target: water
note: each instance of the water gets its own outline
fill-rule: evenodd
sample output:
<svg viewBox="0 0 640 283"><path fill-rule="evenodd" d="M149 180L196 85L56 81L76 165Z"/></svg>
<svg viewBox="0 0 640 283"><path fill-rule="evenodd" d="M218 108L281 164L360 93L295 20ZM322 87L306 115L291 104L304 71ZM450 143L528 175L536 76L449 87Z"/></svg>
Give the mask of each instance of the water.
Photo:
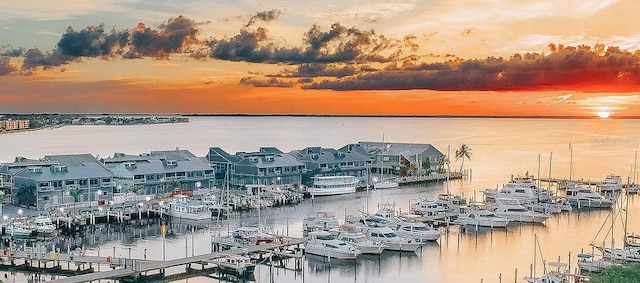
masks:
<svg viewBox="0 0 640 283"><path fill-rule="evenodd" d="M449 147L452 155L461 144L467 144L472 150L473 156L463 164L473 170L471 179L406 187L395 190L360 192L354 195L316 198L301 205L261 211L262 224L270 227L278 233L301 237L302 217L315 209L334 209L339 217L357 210L374 211L379 202L396 202L397 208L407 211L410 198L433 197L448 189L453 193L482 199L481 190L503 185L513 175L529 174L567 178L572 167L574 179L602 180L607 174L615 173L632 180L635 153L640 144L640 123L636 120L593 119L577 120L527 119L364 118L357 117L192 117L190 123L128 126L73 126L0 136L0 162L10 162L16 156L38 158L52 154L87 153L109 157L115 152L133 154L179 147L203 157L210 147L217 146L233 154L238 151L257 151L260 146L274 146L285 152L310 146L338 148L346 144L367 141L430 143L446 154ZM350 263L312 258L306 262L302 273L279 269L269 272L269 266L260 265L256 272L256 282L388 282L394 280L409 282L497 282L525 282L522 278L533 272L530 268L536 254L536 274L542 272L541 255L547 262L560 260L567 263L571 252L572 270L576 265L576 254L582 250L590 252L590 242L611 244L611 236L605 237L611 222L605 222L610 210L582 210L553 216L543 225L526 225L510 224L508 228L492 231L487 229L462 231L452 226L438 242L424 247L418 254L385 253L382 257L366 257ZM176 258L209 252L211 236L242 224L256 222L257 212L253 211L226 221L215 222L210 229L195 229L187 224L172 224L170 235L163 241L157 225L152 223L142 227L128 227L124 233L116 227L100 227L98 231L75 240L88 247L87 254L143 257L145 253L149 259ZM640 233L639 222L633 217L640 212L640 197L632 196L629 200L629 231ZM614 223L614 244L620 246L622 239L622 225L619 217ZM189 282L218 282L214 278L190 278ZM452 169L459 169L460 162L452 158ZM534 252L535 237L540 242L540 249ZM24 278L17 275L17 282Z"/></svg>

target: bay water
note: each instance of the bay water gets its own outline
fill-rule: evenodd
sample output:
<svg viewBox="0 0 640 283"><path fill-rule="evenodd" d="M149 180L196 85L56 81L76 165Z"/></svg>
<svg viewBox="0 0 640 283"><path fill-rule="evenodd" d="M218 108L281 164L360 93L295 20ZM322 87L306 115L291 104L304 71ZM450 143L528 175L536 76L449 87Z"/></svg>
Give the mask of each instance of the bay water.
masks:
<svg viewBox="0 0 640 283"><path fill-rule="evenodd" d="M0 135L0 162L11 162L17 156L40 158L46 155L87 153L105 158L115 153L138 154L155 150L186 149L198 156L205 156L209 147L219 147L230 153L257 151L261 146L276 147L285 152L312 146L335 148L360 141L430 143L445 154L453 154L462 143L472 149L471 159L464 162L464 169L470 169L470 176L466 179L406 186L397 189L361 192L352 195L314 198L299 205L260 210L260 223L280 234L297 237L302 236L302 220L305 215L320 209L335 210L339 218L360 211L374 212L379 203L395 202L398 209L407 211L411 200L434 197L446 191L481 200L483 189L500 187L513 176L528 174L545 177L571 178L600 181L610 173L621 175L625 181L634 181L636 152L640 146L640 124L638 120L616 119L549 119L381 117L195 116L189 123L121 126L80 125ZM257 282L388 282L396 280L408 282L525 282L522 278L534 272L539 276L543 269L542 260L570 262L572 271L576 268L577 253L591 251L590 243L621 246L623 233L621 215L611 224L610 210L581 210L551 216L544 225L510 224L507 229L461 229L456 226L441 229L443 235L437 242L426 245L415 254L386 252L381 256L365 256L350 262L309 257L305 260L302 273L259 264L255 278ZM66 240L84 245L87 254L156 259L169 259L211 252L211 238L243 224L256 222L258 211L237 214L228 220L214 221L206 228L180 223L172 223L169 236L162 238L157 224L150 223L142 227L125 227L101 226L89 234ZM628 200L628 231L640 233L640 197L631 195ZM196 277L175 282L219 282L216 278ZM451 168L459 170L462 162L452 157ZM25 276L12 274L14 282L26 281Z"/></svg>

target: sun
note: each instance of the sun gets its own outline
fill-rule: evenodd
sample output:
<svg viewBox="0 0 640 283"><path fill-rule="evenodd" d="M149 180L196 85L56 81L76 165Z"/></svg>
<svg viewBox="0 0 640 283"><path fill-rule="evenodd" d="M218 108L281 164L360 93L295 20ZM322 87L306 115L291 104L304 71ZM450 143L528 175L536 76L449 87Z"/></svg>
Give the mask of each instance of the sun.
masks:
<svg viewBox="0 0 640 283"><path fill-rule="evenodd" d="M598 117L601 118L608 118L610 116L610 112L606 111L601 111L597 112Z"/></svg>

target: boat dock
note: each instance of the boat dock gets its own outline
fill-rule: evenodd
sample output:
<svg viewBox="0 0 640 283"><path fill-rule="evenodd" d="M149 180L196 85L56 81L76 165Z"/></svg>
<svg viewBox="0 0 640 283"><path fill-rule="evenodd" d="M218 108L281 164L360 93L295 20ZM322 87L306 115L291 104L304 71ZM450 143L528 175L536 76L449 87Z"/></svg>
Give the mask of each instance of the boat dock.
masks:
<svg viewBox="0 0 640 283"><path fill-rule="evenodd" d="M447 179L451 180L456 179L461 179L466 176L468 176L468 174L461 172L450 172L449 174L445 173L438 174L434 174L415 176L408 176L398 177L397 180L399 185L408 185L436 181L446 181Z"/></svg>
<svg viewBox="0 0 640 283"><path fill-rule="evenodd" d="M291 247L297 247L304 242L304 238L281 237L280 241L266 244L238 247L222 251L169 260L153 260L105 256L85 256L81 253L72 252L68 254L38 252L34 250L14 251L5 250L0 256L2 261L1 268L9 270L29 270L40 271L44 270L69 277L56 280L54 282L70 283L77 282L89 282L107 279L118 279L126 281L134 281L152 278L160 279L164 277L164 270L168 268L185 265L185 273L192 273L213 272L219 259L232 254L253 254L258 253L263 254L268 252L287 250ZM108 265L113 269L105 271L99 271L101 265ZM276 252L278 256L286 254L281 252ZM199 264L199 268L191 267ZM171 276L181 276L175 274Z"/></svg>

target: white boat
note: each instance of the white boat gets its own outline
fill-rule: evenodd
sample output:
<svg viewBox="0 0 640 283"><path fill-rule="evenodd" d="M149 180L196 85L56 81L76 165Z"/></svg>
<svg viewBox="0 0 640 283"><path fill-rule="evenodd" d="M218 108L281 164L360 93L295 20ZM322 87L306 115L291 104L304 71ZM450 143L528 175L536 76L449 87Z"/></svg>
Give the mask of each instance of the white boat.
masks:
<svg viewBox="0 0 640 283"><path fill-rule="evenodd" d="M209 209L213 217L225 217L229 215L232 209L232 207L228 205L222 203L213 195L209 194L205 196L201 199L201 204Z"/></svg>
<svg viewBox="0 0 640 283"><path fill-rule="evenodd" d="M361 227L354 224L343 224L338 233L337 239L344 241L347 243L351 244L360 250L362 254L381 254L384 250L386 246L382 243L378 242L379 243L374 242L367 238L363 231Z"/></svg>
<svg viewBox="0 0 640 283"><path fill-rule="evenodd" d="M318 230L323 230L327 231L334 230L339 230L340 226L336 216L335 211L329 210L321 210L310 214L306 216L303 220L303 232L307 233L308 232Z"/></svg>
<svg viewBox="0 0 640 283"><path fill-rule="evenodd" d="M12 222L5 225L4 229L5 231L5 235L9 236L18 237L29 237L33 232L33 230L29 229L23 222L19 222L15 221L17 222Z"/></svg>
<svg viewBox="0 0 640 283"><path fill-rule="evenodd" d="M217 265L220 272L227 274L231 274L238 277L252 277L254 274L255 264L251 262L251 258L247 256L243 255L228 255L218 259Z"/></svg>
<svg viewBox="0 0 640 283"><path fill-rule="evenodd" d="M570 204L579 208L583 207L598 208L609 208L613 205L613 201L602 196L597 193L592 189L588 187L583 186L579 186L575 188L571 188L566 190L566 199Z"/></svg>
<svg viewBox="0 0 640 283"><path fill-rule="evenodd" d="M508 183L504 184L502 189L488 189L484 191L485 195L489 200L493 200L497 198L504 197L519 199L522 203L540 201L547 201L552 197L554 193L548 190L542 189L536 186L534 178L527 173L525 176L512 177Z"/></svg>
<svg viewBox="0 0 640 283"><path fill-rule="evenodd" d="M420 242L435 241L439 239L441 235L440 231L421 222L409 221L403 221L396 224L396 233L399 237L411 239L415 241Z"/></svg>
<svg viewBox="0 0 640 283"><path fill-rule="evenodd" d="M422 243L414 241L410 239L399 237L390 227L384 226L377 227L365 227L365 234L370 240L374 242L381 243L386 246L386 250L401 251L407 251L414 252L421 247Z"/></svg>
<svg viewBox="0 0 640 283"><path fill-rule="evenodd" d="M399 183L397 181L395 177L390 177L392 178L388 178L380 180L379 181L374 183L373 185L374 189L386 189L397 188L399 187Z"/></svg>
<svg viewBox="0 0 640 283"><path fill-rule="evenodd" d="M551 216L547 213L535 212L530 210L521 204L517 199L503 198L497 198L496 201L495 206L493 210L497 217L503 217L513 221L532 223L541 223L547 220Z"/></svg>
<svg viewBox="0 0 640 283"><path fill-rule="evenodd" d="M358 179L353 176L322 176L320 177L313 177L313 185L307 188L307 192L312 196L323 196L356 193L356 187L358 183Z"/></svg>
<svg viewBox="0 0 640 283"><path fill-rule="evenodd" d="M34 221L29 225L30 230L34 230L38 233L43 234L51 234L55 232L56 231L56 227L53 223L52 219L48 217L44 216L39 216L32 220Z"/></svg>
<svg viewBox="0 0 640 283"><path fill-rule="evenodd" d="M361 254L361 251L352 245L345 242L346 241L339 240L327 231L313 231L308 234L308 239L305 245L305 253L327 257L342 259L354 259Z"/></svg>
<svg viewBox="0 0 640 283"><path fill-rule="evenodd" d="M622 264L613 262L600 256L598 260L594 254L586 254L582 253L577 255L578 259L579 257L578 264L580 271L585 271L591 273L599 273L602 269L613 266L618 266Z"/></svg>
<svg viewBox="0 0 640 283"><path fill-rule="evenodd" d="M444 220L447 216L448 209L446 206L438 204L436 201L426 199L410 204L410 212L417 215L421 216L420 221L430 221L428 222L435 221Z"/></svg>
<svg viewBox="0 0 640 283"><path fill-rule="evenodd" d="M190 201L188 196L179 194L172 197L172 198L163 208L166 214L172 217L191 220L211 220L212 216L210 210L206 206Z"/></svg>
<svg viewBox="0 0 640 283"><path fill-rule="evenodd" d="M623 248L610 248L602 246L594 246L599 250L600 250L605 258L630 262L640 262L640 247L633 247L627 246Z"/></svg>
<svg viewBox="0 0 640 283"><path fill-rule="evenodd" d="M626 193L629 194L636 194L640 192L640 185L633 183L626 186Z"/></svg>
<svg viewBox="0 0 640 283"><path fill-rule="evenodd" d="M486 209L467 207L469 208L464 208L462 212L454 222L455 223L461 225L467 225L497 228L503 228L507 226L510 220L506 218L497 216L495 213Z"/></svg>
<svg viewBox="0 0 640 283"><path fill-rule="evenodd" d="M556 270L551 270L546 272L542 275L538 277L525 277L525 280L530 283L563 283L570 282L570 276L566 268L567 264L559 262L551 262L548 264L552 267L556 268Z"/></svg>
<svg viewBox="0 0 640 283"><path fill-rule="evenodd" d="M602 182L598 184L597 185L598 190L602 193L607 193L620 192L622 189L622 179L619 175L611 174L607 176L606 176Z"/></svg>

